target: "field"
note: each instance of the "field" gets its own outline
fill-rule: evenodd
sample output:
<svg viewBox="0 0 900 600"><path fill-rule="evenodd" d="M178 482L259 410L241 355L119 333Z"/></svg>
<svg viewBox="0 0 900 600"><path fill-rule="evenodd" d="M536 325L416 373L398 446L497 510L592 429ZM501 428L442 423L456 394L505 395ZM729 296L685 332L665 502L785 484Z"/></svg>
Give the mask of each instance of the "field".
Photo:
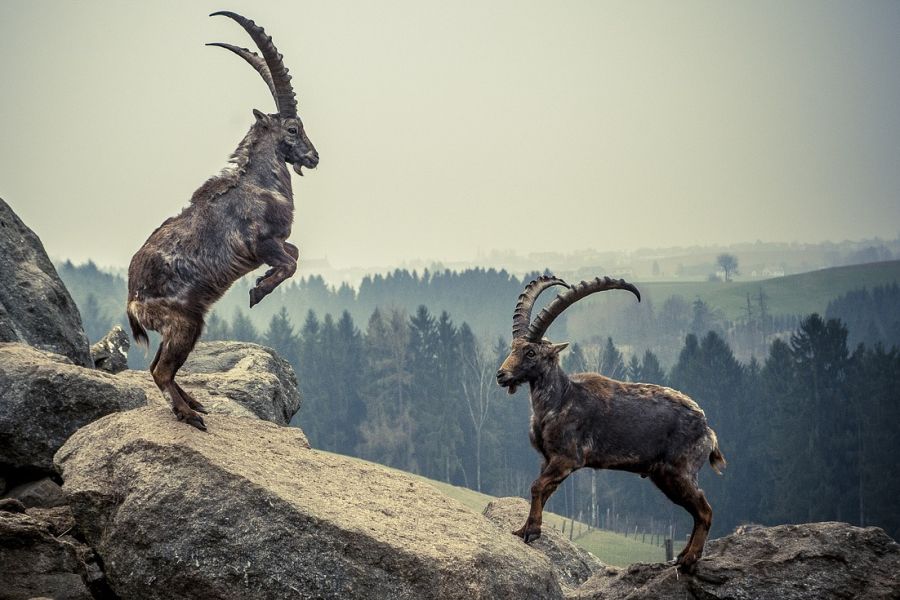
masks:
<svg viewBox="0 0 900 600"><path fill-rule="evenodd" d="M678 294L690 302L699 297L713 307L723 310L726 318L734 320L744 315L747 293L755 300L761 288L768 298L769 314L805 315L815 312L824 313L828 303L832 299L854 289L900 282L900 261L882 262L831 268L794 275L755 281L715 282L647 282L638 284L642 294L652 299L658 307L669 296Z"/></svg>
<svg viewBox="0 0 900 600"><path fill-rule="evenodd" d="M617 566L624 566L636 562L661 562L665 560L663 548L649 543L645 543L610 531L598 530L587 531L587 525L576 522L574 543L595 555L604 563ZM494 497L468 489L416 476L437 488L441 492L480 513ZM561 529L564 521L568 530L569 520L557 514L544 512L544 525Z"/></svg>

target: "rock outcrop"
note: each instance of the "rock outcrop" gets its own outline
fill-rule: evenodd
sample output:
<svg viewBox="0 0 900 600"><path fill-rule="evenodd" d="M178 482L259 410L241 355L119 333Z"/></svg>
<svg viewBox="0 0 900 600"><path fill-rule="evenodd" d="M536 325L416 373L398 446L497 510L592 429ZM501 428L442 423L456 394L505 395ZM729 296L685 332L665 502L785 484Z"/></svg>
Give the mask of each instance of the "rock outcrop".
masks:
<svg viewBox="0 0 900 600"><path fill-rule="evenodd" d="M88 367L93 366L80 315L76 306L49 259L39 238L30 230L4 201L0 198L0 342L22 342L41 349L66 356L76 364Z"/></svg>
<svg viewBox="0 0 900 600"><path fill-rule="evenodd" d="M90 353L95 368L112 373L118 373L128 368L128 351L130 347L130 340L127 334L121 326L115 325L101 340L90 346Z"/></svg>
<svg viewBox="0 0 900 600"><path fill-rule="evenodd" d="M17 470L52 472L54 454L77 429L107 414L146 404L146 394L140 389L121 382L114 375L72 364L68 358L19 343L0 343L0 471Z"/></svg>
<svg viewBox="0 0 900 600"><path fill-rule="evenodd" d="M13 498L20 501L25 507L52 508L64 505L66 502L65 496L60 486L49 478L46 477L35 481L30 481L19 485L11 489L2 496L5 498Z"/></svg>
<svg viewBox="0 0 900 600"><path fill-rule="evenodd" d="M570 595L570 599L595 600L645 600L665 598L675 600L759 599L764 600L797 600L815 598L887 599L900 597L900 546L878 528L858 528L845 523L825 522L756 528L709 542L693 576L678 574L674 566L662 564L635 564L623 569L610 568L607 572L596 575Z"/></svg>
<svg viewBox="0 0 900 600"><path fill-rule="evenodd" d="M414 478L364 462L308 449L299 431L260 420L208 415L209 432L200 432L170 418L167 409L153 406L108 416L76 432L54 459L81 531L103 561L111 588L121 598L341 598L441 600L480 598L555 599L563 596L549 562L512 536L499 535L496 525Z"/></svg>
<svg viewBox="0 0 900 600"><path fill-rule="evenodd" d="M291 365L271 349L252 343L224 341L199 343L177 375L178 383L204 405L210 413L247 417L255 417L286 426L294 414L299 410L301 399L295 374ZM119 374L120 380L143 389L152 403L169 406L147 371L126 371Z"/></svg>
<svg viewBox="0 0 900 600"><path fill-rule="evenodd" d="M531 548L545 555L553 567L561 584L566 588L577 588L594 574L606 572L606 566L595 556L570 542L565 536L551 527L543 528L541 537L529 544ZM501 528L501 535L509 535L523 524L529 512L529 503L521 498L506 497L491 501L482 514Z"/></svg>
<svg viewBox="0 0 900 600"><path fill-rule="evenodd" d="M56 600L89 600L94 598L83 581L87 567L83 561L82 550L89 552L87 548L80 548L70 541L57 539L49 525L27 514L0 511L0 597L12 599L49 598Z"/></svg>

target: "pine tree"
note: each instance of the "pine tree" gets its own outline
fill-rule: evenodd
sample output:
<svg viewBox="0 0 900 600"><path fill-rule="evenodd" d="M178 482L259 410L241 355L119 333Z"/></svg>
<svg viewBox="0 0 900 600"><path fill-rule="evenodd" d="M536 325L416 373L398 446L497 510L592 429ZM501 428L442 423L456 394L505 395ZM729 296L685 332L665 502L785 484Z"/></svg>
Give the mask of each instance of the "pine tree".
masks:
<svg viewBox="0 0 900 600"><path fill-rule="evenodd" d="M900 452L900 439L895 428L900 421L900 403L896 394L900 387L900 349L894 347L887 352L882 345L876 344L873 349L858 348L853 357L854 366L849 387L853 405L857 412L857 423L858 431L854 453L854 462L856 470L856 513L852 521L861 526L878 525L896 539L900 538L900 477L884 475L896 471L896 459Z"/></svg>
<svg viewBox="0 0 900 600"><path fill-rule="evenodd" d="M203 339L210 341L222 341L231 339L230 328L227 321L221 318L216 311L212 311L207 319L206 325L204 329Z"/></svg>
<svg viewBox="0 0 900 600"><path fill-rule="evenodd" d="M109 331L110 325L108 321L102 313L96 297L93 293L89 293L83 307L80 312L85 333L91 343L98 341Z"/></svg>
<svg viewBox="0 0 900 600"><path fill-rule="evenodd" d="M337 442L335 451L347 454L352 454L359 442L359 427L366 419L366 407L361 395L365 382L365 358L364 341L360 332L356 327L349 312L344 310L336 326L336 355L339 359L337 370L338 377L335 391L334 418L335 426L343 430L343 435Z"/></svg>
<svg viewBox="0 0 900 600"><path fill-rule="evenodd" d="M615 346L611 337L608 337L606 344L600 356L600 362L598 366L598 373L617 380L625 380L627 373L626 366L624 362L622 354Z"/></svg>
<svg viewBox="0 0 900 600"><path fill-rule="evenodd" d="M629 361L626 369L628 380L634 382L643 382L642 370L640 360L636 354L632 354Z"/></svg>
<svg viewBox="0 0 900 600"><path fill-rule="evenodd" d="M259 338L257 329L241 309L238 308L232 321L231 330L233 339L240 341L257 343Z"/></svg>
<svg viewBox="0 0 900 600"><path fill-rule="evenodd" d="M666 376L655 354L649 350L646 350L642 360L640 370L642 382L660 385L666 385Z"/></svg>
<svg viewBox="0 0 900 600"><path fill-rule="evenodd" d="M327 401L322 380L323 366L320 360L320 323L314 311L309 309L300 332L297 356L296 374L303 399L300 412L293 419L292 424L301 424L313 447L322 447L328 416Z"/></svg>
<svg viewBox="0 0 900 600"><path fill-rule="evenodd" d="M846 406L849 353L846 345L847 331L839 321L833 319L826 322L816 313L801 321L799 329L791 336L790 347L798 384L798 394L794 397L806 409L807 419L806 426L798 429L795 435L805 439L807 451L802 454L808 458L807 469L816 475L815 480L809 482L806 492L808 500L807 520L842 520L848 518L848 494L846 472L849 468L848 457L852 455L853 432L855 428L854 413Z"/></svg>
<svg viewBox="0 0 900 600"><path fill-rule="evenodd" d="M806 520L806 514L800 514L798 508L805 509L803 494L807 484L806 479L810 476L805 462L797 459L804 453L804 440L796 432L804 430L802 422L806 417L805 411L794 401L798 388L790 347L780 339L774 339L761 372L762 397L766 399L770 414L767 428L759 433L768 447L766 455L762 457L764 468L763 482L769 482L771 492L763 496L759 520L770 523L798 522Z"/></svg>
<svg viewBox="0 0 900 600"><path fill-rule="evenodd" d="M569 373L580 373L588 371L587 363L582 346L576 342L571 345L563 356L562 361L562 365L565 371Z"/></svg>
<svg viewBox="0 0 900 600"><path fill-rule="evenodd" d="M407 349L410 336L408 318L400 309L392 309L386 316L377 308L369 320L365 338L367 354L367 384L365 392L368 420L360 426L361 439L358 451L362 457L391 466L415 472L416 468L413 439L414 421L408 397L409 387L412 379L407 362L408 354Z"/></svg>
<svg viewBox="0 0 900 600"><path fill-rule="evenodd" d="M286 308L282 306L279 311L271 319L267 330L262 338L262 343L267 346L273 349L282 357L289 362L296 368L298 364L298 350L299 338L294 334L294 329Z"/></svg>

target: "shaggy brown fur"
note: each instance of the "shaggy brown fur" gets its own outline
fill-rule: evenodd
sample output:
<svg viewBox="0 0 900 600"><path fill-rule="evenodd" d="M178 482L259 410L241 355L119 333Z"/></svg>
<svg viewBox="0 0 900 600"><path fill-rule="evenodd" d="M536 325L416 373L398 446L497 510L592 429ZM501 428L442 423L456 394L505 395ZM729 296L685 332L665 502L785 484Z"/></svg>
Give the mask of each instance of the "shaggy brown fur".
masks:
<svg viewBox="0 0 900 600"><path fill-rule="evenodd" d="M293 97L286 71L281 66L281 79L273 82L268 67L256 67L271 88L288 86L279 101L280 114L267 115L254 110L256 121L233 154L229 166L219 175L208 180L194 194L189 205L177 216L168 219L152 233L130 262L127 313L135 340L146 345L148 341L146 329L158 331L163 339L149 368L156 384L171 403L177 418L201 429L207 428L199 413L206 413L203 407L173 380L202 333L204 315L236 280L264 264L271 266L250 291L251 308L296 271L299 250L286 241L291 232L294 208L288 162L300 175L302 167L315 168L318 162L318 154L306 135L301 121L289 107L280 106ZM252 22L232 13L224 13L239 22L255 39L268 60L282 61L269 38ZM263 59L241 48L259 61Z"/></svg>
<svg viewBox="0 0 900 600"><path fill-rule="evenodd" d="M566 374L559 365L559 353L568 345L517 337L512 341L510 354L497 372L498 383L513 393L518 385L529 383L532 412L530 437L532 445L543 457L541 473L532 486L532 506L525 524L514 533L527 542L541 536L542 509L550 496L571 472L584 467L629 471L649 478L670 500L686 509L694 518L694 527L689 541L676 560L685 571L691 571L702 553L712 520L712 511L697 481L697 474L707 459L717 473L726 465L715 434L707 424L704 413L694 401L676 390L656 385L616 381L595 373Z"/></svg>

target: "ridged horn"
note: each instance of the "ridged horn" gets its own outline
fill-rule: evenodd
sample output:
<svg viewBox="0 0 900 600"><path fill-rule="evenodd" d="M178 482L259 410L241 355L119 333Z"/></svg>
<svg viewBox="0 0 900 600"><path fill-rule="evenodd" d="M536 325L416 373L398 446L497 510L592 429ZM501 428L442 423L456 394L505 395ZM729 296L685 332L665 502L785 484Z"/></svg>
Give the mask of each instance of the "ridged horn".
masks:
<svg viewBox="0 0 900 600"><path fill-rule="evenodd" d="M531 320L531 315L533 306L539 295L548 288L556 285L560 285L569 288L568 284L563 280L552 275L543 275L530 282L519 297L514 312L512 333L513 339L523 337L527 334Z"/></svg>
<svg viewBox="0 0 900 600"><path fill-rule="evenodd" d="M234 20L246 30L261 52L269 71L272 81L273 93L280 116L287 118L295 118L297 114L297 101L291 83L291 77L283 63L283 57L272 42L271 36L267 35L262 27L258 26L255 22L231 11L219 11L210 14L210 16L225 16Z"/></svg>
<svg viewBox="0 0 900 600"><path fill-rule="evenodd" d="M269 88L273 98L277 98L276 90L268 67L264 59L254 52L248 49L235 46L227 43L216 42L205 44L208 46L215 46L227 49L244 59L249 64L259 73L266 83Z"/></svg>
<svg viewBox="0 0 900 600"><path fill-rule="evenodd" d="M595 293L615 289L620 289L632 292L640 302L641 298L640 293L635 286L620 279L616 280L608 277L598 277L589 282L582 281L559 294L551 303L547 305L528 327L526 337L529 341L536 342L542 339L546 331L555 319L568 307L587 296Z"/></svg>

